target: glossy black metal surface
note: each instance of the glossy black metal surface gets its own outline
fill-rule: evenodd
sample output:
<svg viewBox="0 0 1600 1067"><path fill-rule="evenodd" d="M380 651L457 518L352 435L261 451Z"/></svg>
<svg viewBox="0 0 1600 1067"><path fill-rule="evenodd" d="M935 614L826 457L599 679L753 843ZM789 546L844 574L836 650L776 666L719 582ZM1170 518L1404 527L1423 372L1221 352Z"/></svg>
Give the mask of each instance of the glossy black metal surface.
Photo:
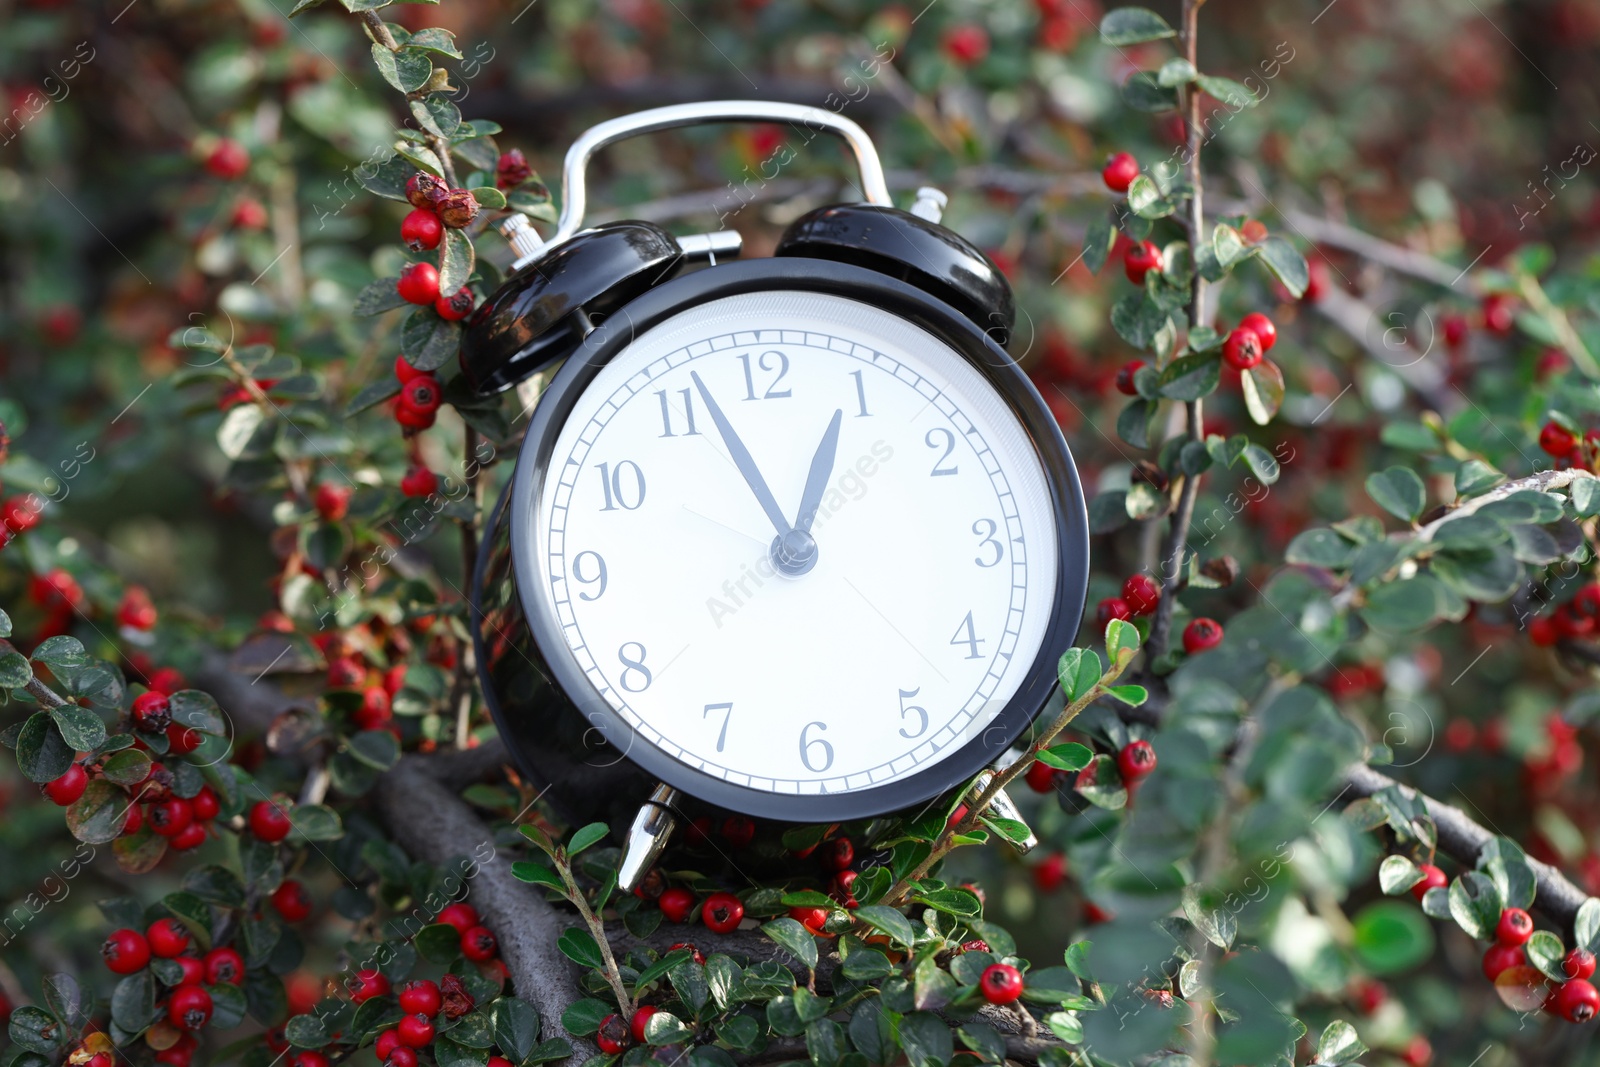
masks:
<svg viewBox="0 0 1600 1067"><path fill-rule="evenodd" d="M1015 320L1014 298L1008 281L977 247L950 229L897 208L868 204L826 206L805 214L790 225L776 248L775 257L793 256L832 260L867 268L906 281L964 312L1002 348L1008 343Z"/></svg>
<svg viewBox="0 0 1600 1067"><path fill-rule="evenodd" d="M820 822L862 818L916 805L963 783L1006 750L1042 710L1056 685L1056 659L1075 639L1087 590L1089 538L1084 498L1076 469L1058 426L1025 374L971 318L918 288L868 269L820 260L793 257L724 264L665 283L614 313L609 326L586 338L549 386L534 412L511 484L487 536L473 590L474 632L483 687L497 722L522 769L574 817L625 821L659 779L706 803L742 814L789 822ZM1050 484L1059 543L1054 605L1041 648L1016 696L978 739L929 768L890 784L850 793L807 797L778 795L738 786L684 765L635 734L592 687L562 638L536 556L537 534L531 522L558 436L577 400L599 371L641 333L686 308L726 296L772 290L802 290L834 294L891 311L944 339L983 373L1022 423L1033 442Z"/></svg>
<svg viewBox="0 0 1600 1067"><path fill-rule="evenodd" d="M683 252L672 235L652 222L625 221L598 226L578 233L517 273L481 304L468 321L460 345L460 365L467 383L478 393L500 392L572 352L584 333L572 317L580 307L593 319L601 319L648 289L671 278L682 264Z"/></svg>

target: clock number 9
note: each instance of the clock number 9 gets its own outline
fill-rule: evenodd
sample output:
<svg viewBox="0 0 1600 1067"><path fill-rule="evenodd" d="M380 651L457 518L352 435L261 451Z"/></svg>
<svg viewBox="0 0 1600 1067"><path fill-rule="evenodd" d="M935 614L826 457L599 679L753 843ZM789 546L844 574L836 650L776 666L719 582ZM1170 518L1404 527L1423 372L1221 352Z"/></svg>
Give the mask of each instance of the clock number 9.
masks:
<svg viewBox="0 0 1600 1067"><path fill-rule="evenodd" d="M955 448L955 436L951 430L941 427L937 427L928 431L925 437L925 443L928 447L936 449L943 448L944 450L931 471L929 476L949 476L958 474L959 469L957 465L943 466L944 462L949 459ZM937 442L941 436L943 444Z"/></svg>
<svg viewBox="0 0 1600 1067"><path fill-rule="evenodd" d="M826 740L819 738L808 740L808 735L813 728L826 732L827 728L826 723L814 721L807 724L800 733L799 744L800 759L804 766L814 773L826 772L831 766L834 759L834 749ZM812 762L811 753L814 748L821 748L821 762L818 766Z"/></svg>
<svg viewBox="0 0 1600 1067"><path fill-rule="evenodd" d="M624 642L619 648L618 659L625 666L618 679L618 683L623 690L634 694L648 689L653 680L653 674L644 664L647 649L639 642ZM640 684L630 684L630 677L643 678ZM629 657L630 645L638 650L636 656Z"/></svg>
<svg viewBox="0 0 1600 1067"><path fill-rule="evenodd" d="M980 546L992 546L994 553L993 559L987 562L980 556L974 558L974 562L981 568L991 568L999 564L1004 554L1004 547L994 536L998 529L996 521L988 518L982 518L974 522L971 528L972 533L980 537Z"/></svg>
<svg viewBox="0 0 1600 1067"><path fill-rule="evenodd" d="M572 575L575 580L584 585L598 584L598 589L591 593L586 591L578 593L581 600L588 601L598 600L606 590L608 582L608 573L604 559L600 554L591 550L587 550L576 554L572 564ZM585 557L592 557L598 572L594 577L584 577L582 563Z"/></svg>
<svg viewBox="0 0 1600 1067"><path fill-rule="evenodd" d="M602 511L617 510L619 504L623 510L637 510L642 504L646 494L645 479L639 466L633 461L626 460L617 464L614 469L607 463L598 464L604 493L604 505ZM625 492L623 474L624 468L632 470L631 493Z"/></svg>
<svg viewBox="0 0 1600 1067"><path fill-rule="evenodd" d="M919 718L919 724L915 732L909 732L902 726L898 731L902 737L913 739L921 736L927 729L929 722L928 712L923 708L915 705L907 706L905 703L906 699L917 696L920 691L919 687L912 690L898 690L900 700L902 720L910 713L915 713Z"/></svg>

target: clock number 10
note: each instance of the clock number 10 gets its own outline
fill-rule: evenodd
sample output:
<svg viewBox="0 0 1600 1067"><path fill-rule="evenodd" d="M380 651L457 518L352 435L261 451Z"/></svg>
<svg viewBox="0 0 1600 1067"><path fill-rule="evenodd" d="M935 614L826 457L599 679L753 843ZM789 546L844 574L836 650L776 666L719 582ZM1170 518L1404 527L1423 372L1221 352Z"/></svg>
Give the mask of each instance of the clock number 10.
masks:
<svg viewBox="0 0 1600 1067"><path fill-rule="evenodd" d="M607 463L601 463L598 468L604 493L604 505L601 511L626 510L635 510L642 505L646 494L645 479L639 466L634 461L624 460L613 468Z"/></svg>

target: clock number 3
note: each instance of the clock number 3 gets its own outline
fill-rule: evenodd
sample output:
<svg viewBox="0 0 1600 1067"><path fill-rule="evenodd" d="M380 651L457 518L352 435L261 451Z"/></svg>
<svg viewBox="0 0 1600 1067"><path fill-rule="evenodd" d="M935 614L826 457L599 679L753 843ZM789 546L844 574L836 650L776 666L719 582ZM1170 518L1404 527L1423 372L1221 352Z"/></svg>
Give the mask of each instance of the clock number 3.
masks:
<svg viewBox="0 0 1600 1067"><path fill-rule="evenodd" d="M898 731L902 737L913 739L921 736L927 730L929 719L927 711L919 706L906 704L907 699L917 696L920 692L920 687L909 691L902 689L898 690L901 708L901 714L903 722L907 715L914 713L918 716L919 724L914 732L909 732L903 725Z"/></svg>
<svg viewBox="0 0 1600 1067"><path fill-rule="evenodd" d="M983 556L974 557L974 561L980 568L991 568L999 564L1004 554L1004 546L994 536L998 528L994 519L982 518L974 522L971 528L972 533L980 537L980 547L987 546L993 548L993 558L986 562Z"/></svg>
<svg viewBox="0 0 1600 1067"><path fill-rule="evenodd" d="M652 672L643 664L647 653L645 646L639 642L625 642L619 647L618 658L625 668L619 676L618 683L623 690L634 694L648 689L653 680ZM637 649L637 654L629 654L630 647Z"/></svg>
<svg viewBox="0 0 1600 1067"><path fill-rule="evenodd" d="M809 722L802 730L799 739L799 751L801 761L806 768L814 773L826 772L831 766L835 757L833 747L825 739L808 737L813 728L823 732L827 730L826 724L819 721ZM820 765L813 762L812 752L820 748Z"/></svg>

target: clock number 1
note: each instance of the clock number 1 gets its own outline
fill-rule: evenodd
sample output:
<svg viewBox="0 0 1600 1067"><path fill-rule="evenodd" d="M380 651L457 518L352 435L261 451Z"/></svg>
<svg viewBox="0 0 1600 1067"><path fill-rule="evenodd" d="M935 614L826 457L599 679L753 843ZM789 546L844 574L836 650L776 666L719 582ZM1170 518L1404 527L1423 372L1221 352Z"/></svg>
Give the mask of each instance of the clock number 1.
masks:
<svg viewBox="0 0 1600 1067"><path fill-rule="evenodd" d="M715 711L722 711L724 716L716 744L716 752L723 752L733 704L729 702L704 705L703 720Z"/></svg>
<svg viewBox="0 0 1600 1067"><path fill-rule="evenodd" d="M807 724L800 733L799 744L800 759L804 766L814 773L825 772L830 768L834 759L834 748L825 740L820 738L808 739L808 735L813 728L824 732L828 729L825 723L814 721ZM812 760L813 749L821 749L820 765L814 764Z"/></svg>
<svg viewBox="0 0 1600 1067"><path fill-rule="evenodd" d="M919 724L915 732L908 732L904 725L898 731L902 737L913 739L921 736L926 730L929 723L929 717L927 711L919 706L906 704L907 699L917 696L920 692L920 687L909 691L902 689L898 690L900 700L902 721L909 714L915 713L919 719Z"/></svg>
<svg viewBox="0 0 1600 1067"><path fill-rule="evenodd" d="M970 610L948 644L955 646L966 646L969 650L969 654L963 658L969 660L982 659L979 648L987 639L976 639L973 615Z"/></svg>
<svg viewBox="0 0 1600 1067"><path fill-rule="evenodd" d="M859 409L857 417L867 417L871 414L868 409L865 394L863 375L863 371L857 370L850 373L855 380Z"/></svg>
<svg viewBox="0 0 1600 1067"><path fill-rule="evenodd" d="M607 463L598 464L604 493L604 505L602 511L617 510L619 505L623 510L635 510L642 505L646 492L645 479L639 466L632 461L625 460L617 464L614 469ZM623 473L626 468L631 471L630 486L624 483Z"/></svg>

